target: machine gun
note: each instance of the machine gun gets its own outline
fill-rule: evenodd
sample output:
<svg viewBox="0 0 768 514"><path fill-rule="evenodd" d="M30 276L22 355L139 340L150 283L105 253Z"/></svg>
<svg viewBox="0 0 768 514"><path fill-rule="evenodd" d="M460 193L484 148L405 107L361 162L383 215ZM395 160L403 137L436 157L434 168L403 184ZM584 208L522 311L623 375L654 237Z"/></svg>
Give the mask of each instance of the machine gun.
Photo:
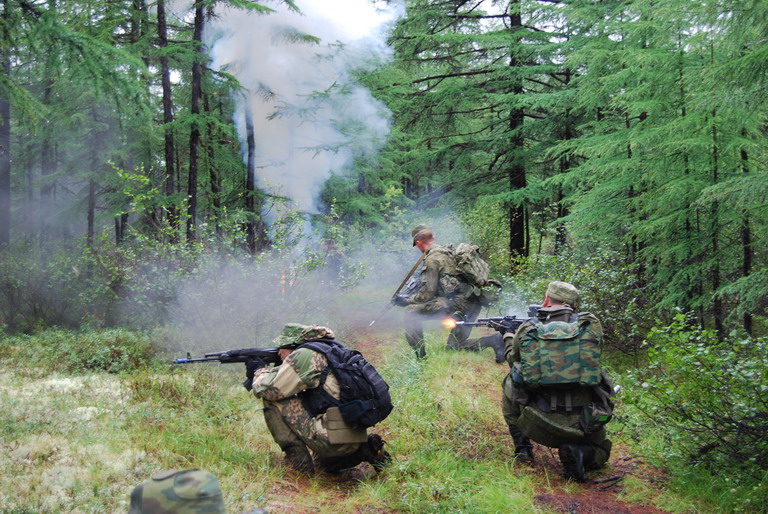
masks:
<svg viewBox="0 0 768 514"><path fill-rule="evenodd" d="M246 363L253 359L261 359L267 365L271 363L277 365L281 364L281 360L278 354L279 347L271 347L269 348L250 348L208 353L202 358L192 358L188 351L186 358L175 359L174 364L185 364L201 362L211 362L216 361L223 364L238 363Z"/></svg>

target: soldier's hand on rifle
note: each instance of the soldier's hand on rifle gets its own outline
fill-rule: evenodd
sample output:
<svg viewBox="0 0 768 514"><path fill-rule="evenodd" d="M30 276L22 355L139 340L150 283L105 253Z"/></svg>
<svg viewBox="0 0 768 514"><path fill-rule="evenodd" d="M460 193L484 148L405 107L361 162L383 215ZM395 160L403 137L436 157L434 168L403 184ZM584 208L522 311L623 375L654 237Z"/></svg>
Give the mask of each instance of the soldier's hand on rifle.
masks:
<svg viewBox="0 0 768 514"><path fill-rule="evenodd" d="M260 369L266 366L265 360L255 357L246 362L246 380L242 383L246 390L251 391L252 389L252 385L256 370Z"/></svg>
<svg viewBox="0 0 768 514"><path fill-rule="evenodd" d="M488 279L487 283L496 287L501 288L503 287L502 283L500 281L490 278L492 279Z"/></svg>
<svg viewBox="0 0 768 514"><path fill-rule="evenodd" d="M409 303L409 299L407 295L401 294L395 294L392 299L393 304L397 306L407 306Z"/></svg>

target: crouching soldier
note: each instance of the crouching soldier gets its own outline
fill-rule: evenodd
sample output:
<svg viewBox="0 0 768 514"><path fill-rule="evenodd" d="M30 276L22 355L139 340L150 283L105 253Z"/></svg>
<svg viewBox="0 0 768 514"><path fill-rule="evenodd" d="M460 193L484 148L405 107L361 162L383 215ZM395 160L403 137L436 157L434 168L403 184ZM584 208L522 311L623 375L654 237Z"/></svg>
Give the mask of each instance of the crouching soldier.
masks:
<svg viewBox="0 0 768 514"><path fill-rule="evenodd" d="M392 408L388 393L388 386L358 352L346 348L335 340L331 328L313 325L287 324L273 343L278 347L282 365L267 368L262 360L256 358L246 364L246 379L244 386L264 401L264 415L266 424L274 439L285 454L284 463L292 469L312 473L316 467L324 471L334 473L368 461L378 473L392 458L383 448L384 442L378 434L367 434L367 427L384 418ZM358 390L355 380L378 381L369 388L379 395L375 398L356 398L354 402L342 397L341 382L345 392ZM340 361L348 361L342 368L337 368Z"/></svg>
<svg viewBox="0 0 768 514"><path fill-rule="evenodd" d="M548 447L557 448L566 477L582 482L586 481L586 470L601 468L609 459L612 443L606 436L604 425L611 419L613 406L610 400L614 390L599 362L603 333L600 321L590 313L576 313L575 309L579 299L578 290L571 284L556 281L549 284L544 301L535 318L523 323L514 334L505 334L505 356L512 369L503 382L503 414L514 442L517 458L522 461L532 461L534 457L531 440Z"/></svg>

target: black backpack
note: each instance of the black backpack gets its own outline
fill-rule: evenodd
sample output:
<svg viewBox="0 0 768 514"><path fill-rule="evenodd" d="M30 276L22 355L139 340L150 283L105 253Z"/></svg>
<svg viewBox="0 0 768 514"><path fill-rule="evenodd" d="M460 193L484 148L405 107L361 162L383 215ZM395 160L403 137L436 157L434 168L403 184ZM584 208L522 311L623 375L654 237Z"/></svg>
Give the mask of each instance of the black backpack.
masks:
<svg viewBox="0 0 768 514"><path fill-rule="evenodd" d="M298 348L307 348L323 354L330 364L322 373L319 386L301 393L303 404L313 416L323 413L330 407L335 406L339 407L342 416L347 424L355 428L365 428L373 426L387 417L393 408L388 385L371 364L364 359L359 351L347 348L334 340L316 339L303 344ZM329 372L333 373L340 385L340 401L334 398L324 390L323 386Z"/></svg>

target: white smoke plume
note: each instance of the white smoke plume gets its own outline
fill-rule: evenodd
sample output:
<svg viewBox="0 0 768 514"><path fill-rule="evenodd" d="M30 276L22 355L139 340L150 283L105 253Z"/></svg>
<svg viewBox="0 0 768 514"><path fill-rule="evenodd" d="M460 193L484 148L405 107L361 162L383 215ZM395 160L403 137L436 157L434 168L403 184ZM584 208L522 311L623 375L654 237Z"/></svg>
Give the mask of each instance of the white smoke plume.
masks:
<svg viewBox="0 0 768 514"><path fill-rule="evenodd" d="M351 71L368 69L389 59L392 53L385 41L388 28L400 14L392 9L382 10L368 0L302 0L296 2L302 14L290 11L279 2L267 4L278 12L261 15L234 9L219 9L207 33L214 69L221 69L233 74L246 90L239 103L236 121L242 145L246 152L245 109L250 109L254 125L256 182L261 189L292 199L289 208L311 213L317 212L319 194L326 179L332 174L348 172L356 156L372 156L384 143L389 130L389 110L351 77ZM317 44L296 41L290 36L298 31L321 39Z"/></svg>

